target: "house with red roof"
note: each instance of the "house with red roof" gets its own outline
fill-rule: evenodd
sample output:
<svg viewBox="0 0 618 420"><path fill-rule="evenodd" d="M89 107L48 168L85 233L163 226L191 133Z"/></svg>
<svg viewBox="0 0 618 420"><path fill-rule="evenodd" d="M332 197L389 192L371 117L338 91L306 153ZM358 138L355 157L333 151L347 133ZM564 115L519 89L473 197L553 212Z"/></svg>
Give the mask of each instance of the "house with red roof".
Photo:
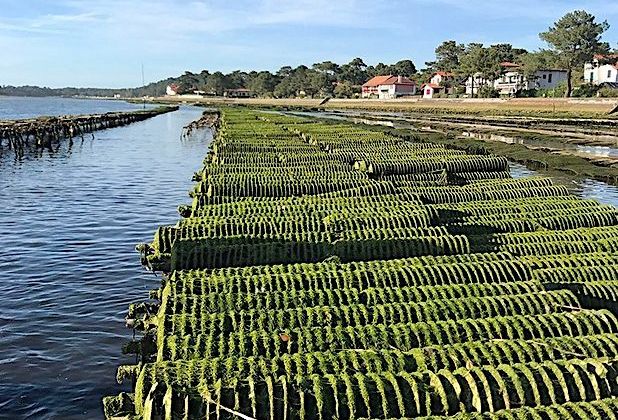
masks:
<svg viewBox="0 0 618 420"><path fill-rule="evenodd" d="M416 92L416 83L404 76L384 75L376 76L366 82L362 85L361 98L367 98L390 99L414 95Z"/></svg>
<svg viewBox="0 0 618 420"><path fill-rule="evenodd" d="M614 84L618 83L618 57L617 53L612 55L594 55L592 62L585 63L584 68L584 78L586 82L596 85L600 85L605 83Z"/></svg>
<svg viewBox="0 0 618 420"><path fill-rule="evenodd" d="M454 74L449 72L441 71L437 71L431 76L430 82L422 85L422 90L423 98L433 98L435 94L448 93L452 93L454 89L451 87L447 87L446 84L454 80Z"/></svg>
<svg viewBox="0 0 618 420"><path fill-rule="evenodd" d="M427 83L422 85L421 90L422 88L422 94L424 99L430 99L434 97L434 95L442 93L446 91L445 87L438 84L432 83Z"/></svg>

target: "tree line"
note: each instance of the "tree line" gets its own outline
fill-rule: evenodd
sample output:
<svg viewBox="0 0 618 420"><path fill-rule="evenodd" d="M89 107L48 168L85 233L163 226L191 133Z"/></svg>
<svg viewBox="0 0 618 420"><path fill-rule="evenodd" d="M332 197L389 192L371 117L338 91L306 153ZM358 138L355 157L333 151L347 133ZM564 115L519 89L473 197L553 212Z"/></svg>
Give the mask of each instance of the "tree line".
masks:
<svg viewBox="0 0 618 420"><path fill-rule="evenodd" d="M590 62L595 54L609 55L610 51L609 43L601 41L602 34L610 27L607 21L597 22L595 16L583 10L568 13L557 21L547 30L539 34L540 39L546 42L549 47L531 53L523 49L514 48L509 44L501 44L484 47L481 43L460 44L454 41L445 41L435 49L436 61L427 64L430 72L440 70L452 73L455 80L477 75L486 80L496 80L502 72L501 62L514 62L521 66L519 70L528 78L533 78L536 72L542 69L559 68L567 71L565 96L571 96L573 89L573 81L583 82L583 67L586 62ZM604 60L616 62L616 58L608 57Z"/></svg>
<svg viewBox="0 0 618 420"><path fill-rule="evenodd" d="M302 65L296 67L284 66L274 73L269 71L235 71L225 74L219 71L211 72L206 70L196 73L187 71L181 76L152 83L142 87L126 89L63 88L59 89L41 88L33 86L0 86L0 94L24 96L111 96L118 94L124 97L163 96L168 85L177 84L180 93L191 93L197 89L213 95L223 95L227 89L247 88L256 96L286 98L302 96L351 98L359 95L361 85L373 76L388 74L406 76L420 84L427 82L435 71L446 71L454 76L444 84L458 85L471 76L476 75L485 80L496 80L503 71L500 62L516 62L526 77L533 77L538 69L559 68L567 71L566 96L571 96L574 82L583 80L582 70L584 63L591 60L595 54L609 54L610 44L601 41L602 34L610 27L606 21L598 22L592 14L582 10L568 13L539 35L547 44L548 48L530 52L507 43L485 46L480 43L461 44L451 39L442 43L435 49L435 61L425 63L425 67L419 71L411 59L403 59L393 64L368 65L360 58L355 58L348 63L340 65L331 61L315 63L310 67Z"/></svg>
<svg viewBox="0 0 618 420"><path fill-rule="evenodd" d="M178 93L191 93L198 90L214 95L222 96L227 89L248 88L257 96L286 98L299 96L318 97L330 96L345 97L353 97L359 90L361 85L368 79L376 75L391 74L413 77L417 76L417 70L412 60L404 59L392 64L380 63L374 66L368 65L360 58L355 58L348 63L340 65L331 61L316 63L309 67L302 65L295 67L285 66L273 73L269 71L253 71L247 72L238 70L225 74L219 71L211 72L206 70L196 73L188 71L178 77L170 78L149 84L143 87L128 89L109 89L69 88L54 89L31 86L14 87L10 86L0 86L0 94L22 96L55 96L60 95L73 96L77 95L92 96L111 96L118 94L124 97L163 96L166 92L166 87L172 84L178 85Z"/></svg>

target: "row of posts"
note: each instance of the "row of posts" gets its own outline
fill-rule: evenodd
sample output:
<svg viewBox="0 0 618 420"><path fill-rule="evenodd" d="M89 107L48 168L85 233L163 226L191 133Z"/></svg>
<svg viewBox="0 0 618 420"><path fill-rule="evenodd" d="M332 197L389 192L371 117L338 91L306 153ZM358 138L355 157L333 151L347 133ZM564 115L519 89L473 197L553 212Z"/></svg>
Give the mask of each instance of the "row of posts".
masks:
<svg viewBox="0 0 618 420"><path fill-rule="evenodd" d="M71 139L78 136L83 138L84 134L104 129L122 126L147 119L168 112L175 111L179 107L168 106L147 110L120 112L115 112L102 114L71 116L49 117L21 120L0 121L0 149L6 148L10 150L22 151L30 147L39 149L46 148L51 148L53 144L63 139Z"/></svg>

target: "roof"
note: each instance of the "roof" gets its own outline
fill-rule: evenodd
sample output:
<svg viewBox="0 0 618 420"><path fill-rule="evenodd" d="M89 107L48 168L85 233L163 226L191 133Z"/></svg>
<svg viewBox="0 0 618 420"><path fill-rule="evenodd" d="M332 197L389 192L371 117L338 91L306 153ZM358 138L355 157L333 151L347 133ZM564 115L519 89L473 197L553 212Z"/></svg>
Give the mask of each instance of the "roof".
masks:
<svg viewBox="0 0 618 420"><path fill-rule="evenodd" d="M442 71L438 71L434 73L434 75L438 75L448 77L453 76L453 73L449 72Z"/></svg>
<svg viewBox="0 0 618 420"><path fill-rule="evenodd" d="M618 54L606 54L608 55L600 54L596 54L592 57L595 59L605 59L603 58L609 59L614 58L618 58Z"/></svg>
<svg viewBox="0 0 618 420"><path fill-rule="evenodd" d="M618 69L618 54L609 54L605 55L601 54L594 54L593 59L598 61L599 60L605 59L609 61L611 61L609 62L603 63L603 65L611 65L615 68ZM617 60L613 63L611 63L612 59Z"/></svg>
<svg viewBox="0 0 618 420"><path fill-rule="evenodd" d="M382 85L415 85L416 83L404 76L384 75L376 76L366 82L361 86L366 87L376 87Z"/></svg>
<svg viewBox="0 0 618 420"><path fill-rule="evenodd" d="M422 85L423 88L428 86L434 89L438 89L443 87L437 84L431 83L426 83Z"/></svg>
<svg viewBox="0 0 618 420"><path fill-rule="evenodd" d="M377 87L377 86L385 84L386 81L393 77L392 75L385 75L387 76L381 75L383 76L376 76L372 78L363 84L362 86L367 87Z"/></svg>
<svg viewBox="0 0 618 420"><path fill-rule="evenodd" d="M512 62L505 61L500 63L500 66L505 67L520 67L520 65Z"/></svg>

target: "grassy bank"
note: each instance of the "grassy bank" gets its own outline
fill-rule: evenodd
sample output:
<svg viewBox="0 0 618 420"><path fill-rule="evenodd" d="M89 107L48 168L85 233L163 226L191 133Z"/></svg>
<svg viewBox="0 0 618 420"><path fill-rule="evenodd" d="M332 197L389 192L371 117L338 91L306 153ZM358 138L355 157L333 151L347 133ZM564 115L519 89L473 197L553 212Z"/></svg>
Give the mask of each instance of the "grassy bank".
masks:
<svg viewBox="0 0 618 420"><path fill-rule="evenodd" d="M428 100L416 99L378 100L356 99L332 99L322 107L326 109L364 109L378 111L409 112L418 112L438 115L445 114L479 115L486 116L548 117L559 118L618 118L618 116L607 116L609 112L616 106L617 100L589 99L537 98L514 98L512 99L436 99ZM243 99L210 98L194 99L187 99L180 97L164 97L152 99L157 102L177 103L185 101L192 103L220 105L225 104L240 104L254 106L317 108L323 99L267 99L263 98Z"/></svg>

